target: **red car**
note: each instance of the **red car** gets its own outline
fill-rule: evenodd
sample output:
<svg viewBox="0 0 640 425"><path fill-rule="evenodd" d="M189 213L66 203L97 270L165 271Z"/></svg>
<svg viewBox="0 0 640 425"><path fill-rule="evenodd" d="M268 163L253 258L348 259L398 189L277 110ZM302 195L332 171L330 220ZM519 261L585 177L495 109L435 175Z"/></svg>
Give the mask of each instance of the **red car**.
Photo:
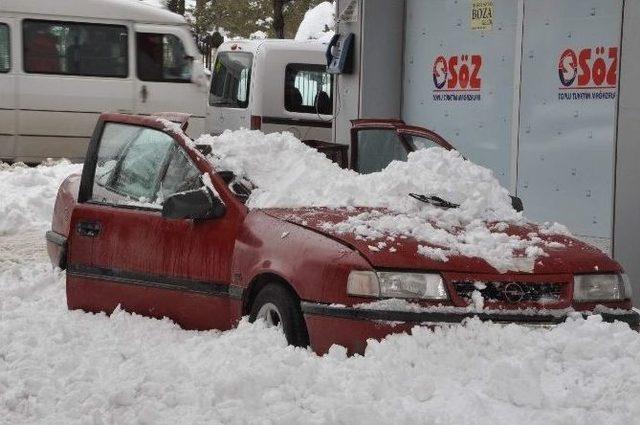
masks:
<svg viewBox="0 0 640 425"><path fill-rule="evenodd" d="M125 310L153 317L169 317L186 329L231 329L245 314L282 327L289 344L312 347L317 353L325 353L333 343L345 346L350 353L365 351L366 340L408 330L416 324L458 323L470 316L502 323L549 325L561 323L570 315L587 315L598 311L606 321L620 320L637 329L640 317L632 310L629 285L619 264L600 251L568 236L550 235L548 239L563 244L529 273L502 273L479 257L453 255L446 262L416 254L419 242L407 237L395 252L372 249L371 242L352 234L327 231L325 223L342 221L359 210L316 208L248 208L245 204L251 189L226 170L215 170L207 157L210 146L197 146L180 130L186 126L187 115L164 115L175 123L160 118L105 113L101 116L88 150L82 174L71 176L59 187L51 229L46 236L51 263L66 270L67 307L94 312L112 312L119 304ZM396 160L423 146L453 147L435 133L396 121L355 121L352 134L350 167L362 173L383 169L390 161L366 156L360 143L361 135L373 129L398 145L394 149ZM528 234L530 225L501 229L510 234ZM456 207L443 199L421 199L444 208ZM482 296L484 309L470 309L475 295Z"/></svg>

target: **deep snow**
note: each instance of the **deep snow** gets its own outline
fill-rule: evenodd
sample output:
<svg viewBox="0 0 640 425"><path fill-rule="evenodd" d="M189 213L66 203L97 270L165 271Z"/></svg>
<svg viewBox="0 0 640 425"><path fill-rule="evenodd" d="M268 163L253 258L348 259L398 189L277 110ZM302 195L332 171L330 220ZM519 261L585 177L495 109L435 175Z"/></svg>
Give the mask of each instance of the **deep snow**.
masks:
<svg viewBox="0 0 640 425"><path fill-rule="evenodd" d="M309 351L286 346L283 336L259 324L251 325L243 321L236 330L199 332L182 330L168 320L154 320L118 311L110 317L66 310L63 272L52 270L43 251L43 233L49 226L40 215L27 227L23 218L40 209L50 212L58 181L77 166L61 164L31 169L0 167L0 193L21 231L0 234L0 424L458 424L497 425L530 424L551 425L586 424L629 425L640 421L640 336L623 324L605 324L594 318L569 322L551 330L484 324L472 319L466 325L433 330L415 328L413 336L397 335L369 345L365 356L347 358L343 349L335 346L328 355L320 358Z"/></svg>

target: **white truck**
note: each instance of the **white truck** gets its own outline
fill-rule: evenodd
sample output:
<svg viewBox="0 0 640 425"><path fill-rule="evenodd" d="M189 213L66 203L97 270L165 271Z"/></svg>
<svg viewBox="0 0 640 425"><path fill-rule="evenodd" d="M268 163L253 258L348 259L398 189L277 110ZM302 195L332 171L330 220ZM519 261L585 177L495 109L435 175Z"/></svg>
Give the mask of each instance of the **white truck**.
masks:
<svg viewBox="0 0 640 425"><path fill-rule="evenodd" d="M302 140L331 141L333 117L333 77L326 72L326 44L312 41L274 40L242 40L223 43L218 50L212 73L208 102L206 128L209 133L218 134L227 129L237 129L241 127L261 130L265 133L283 131L289 131Z"/></svg>

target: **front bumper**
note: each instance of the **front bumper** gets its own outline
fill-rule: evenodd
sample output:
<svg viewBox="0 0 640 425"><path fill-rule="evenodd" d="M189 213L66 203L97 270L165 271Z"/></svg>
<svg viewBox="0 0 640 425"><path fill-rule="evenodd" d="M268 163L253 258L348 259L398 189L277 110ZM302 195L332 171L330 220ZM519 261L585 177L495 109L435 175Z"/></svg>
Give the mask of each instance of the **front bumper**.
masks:
<svg viewBox="0 0 640 425"><path fill-rule="evenodd" d="M349 353L363 353L366 346L366 341L371 338L379 340L392 333L408 332L414 325L429 326L436 326L461 323L466 319L476 317L480 320L503 324L520 324L528 326L554 326L565 322L569 316L565 315L487 312L457 312L435 311L422 312L366 309L309 302L303 301L301 307L307 323L311 345L318 354L326 353L334 343L346 347ZM622 313L598 313L605 322L619 321L626 323L634 330L640 329L640 315L635 310ZM589 314L576 312L571 314L571 317L581 316L585 319Z"/></svg>

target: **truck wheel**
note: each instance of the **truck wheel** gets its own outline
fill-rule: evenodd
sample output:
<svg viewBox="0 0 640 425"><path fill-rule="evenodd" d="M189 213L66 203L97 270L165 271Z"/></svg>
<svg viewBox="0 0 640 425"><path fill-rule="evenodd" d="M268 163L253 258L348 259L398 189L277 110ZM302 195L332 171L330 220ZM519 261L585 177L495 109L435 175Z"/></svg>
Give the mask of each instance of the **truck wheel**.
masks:
<svg viewBox="0 0 640 425"><path fill-rule="evenodd" d="M299 302L290 291L278 284L267 284L258 294L252 306L250 314L250 321L253 322L257 319L262 319L270 326L280 327L284 333L289 344L294 346L305 347L309 345L307 330L301 310Z"/></svg>

